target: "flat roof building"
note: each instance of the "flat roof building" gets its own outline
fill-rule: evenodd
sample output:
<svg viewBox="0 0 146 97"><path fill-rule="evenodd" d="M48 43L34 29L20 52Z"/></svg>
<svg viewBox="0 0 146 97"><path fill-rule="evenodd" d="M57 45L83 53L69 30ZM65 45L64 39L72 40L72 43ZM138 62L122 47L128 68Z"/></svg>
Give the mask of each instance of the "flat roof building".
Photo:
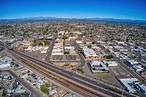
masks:
<svg viewBox="0 0 146 97"><path fill-rule="evenodd" d="M109 66L118 66L118 63L115 61L102 61L105 63Z"/></svg>
<svg viewBox="0 0 146 97"><path fill-rule="evenodd" d="M137 73L139 73L145 69L140 65L134 65L133 68Z"/></svg>
<svg viewBox="0 0 146 97"><path fill-rule="evenodd" d="M108 72L109 70L107 66L105 66L107 65L102 62L97 60L93 60L89 62L89 63L91 67L91 69L93 73L100 72Z"/></svg>
<svg viewBox="0 0 146 97"><path fill-rule="evenodd" d="M97 57L97 55L95 51L94 50L87 47L84 47L83 49L84 55L86 59L96 59Z"/></svg>
<svg viewBox="0 0 146 97"><path fill-rule="evenodd" d="M131 67L138 64L140 63L134 60L126 60L125 63L129 66Z"/></svg>
<svg viewBox="0 0 146 97"><path fill-rule="evenodd" d="M140 81L136 78L127 78L125 79L120 79L120 82L125 89L130 93L135 93L136 91L137 90L133 88L134 82L138 82Z"/></svg>
<svg viewBox="0 0 146 97"><path fill-rule="evenodd" d="M137 88L143 93L146 94L146 86L143 84L139 85L138 86Z"/></svg>

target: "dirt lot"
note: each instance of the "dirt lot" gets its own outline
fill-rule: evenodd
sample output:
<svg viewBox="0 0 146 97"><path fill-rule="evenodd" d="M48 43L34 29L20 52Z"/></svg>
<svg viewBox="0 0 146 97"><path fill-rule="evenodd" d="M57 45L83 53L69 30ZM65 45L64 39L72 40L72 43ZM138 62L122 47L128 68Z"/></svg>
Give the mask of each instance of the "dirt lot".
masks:
<svg viewBox="0 0 146 97"><path fill-rule="evenodd" d="M129 78L130 76L124 69L119 66L112 66L114 67L109 67L111 73L118 78Z"/></svg>
<svg viewBox="0 0 146 97"><path fill-rule="evenodd" d="M58 66L62 66L68 63L69 63L69 65L75 66L79 65L79 62L71 62L67 61L69 62L53 62L54 64Z"/></svg>
<svg viewBox="0 0 146 97"><path fill-rule="evenodd" d="M51 58L52 61L78 61L79 59L78 55L52 55Z"/></svg>
<svg viewBox="0 0 146 97"><path fill-rule="evenodd" d="M29 55L37 58L43 60L45 58L46 54L34 52L24 52Z"/></svg>

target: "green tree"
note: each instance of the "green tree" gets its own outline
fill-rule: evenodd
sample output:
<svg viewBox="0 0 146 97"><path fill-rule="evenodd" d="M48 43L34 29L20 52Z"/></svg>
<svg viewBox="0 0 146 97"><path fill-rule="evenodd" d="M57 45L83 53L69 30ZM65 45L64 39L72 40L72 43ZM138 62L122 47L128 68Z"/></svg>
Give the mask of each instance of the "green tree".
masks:
<svg viewBox="0 0 146 97"><path fill-rule="evenodd" d="M68 36L64 34L62 38L63 39L65 40L68 39Z"/></svg>
<svg viewBox="0 0 146 97"><path fill-rule="evenodd" d="M2 96L5 97L7 95L7 91L5 90L3 90Z"/></svg>
<svg viewBox="0 0 146 97"><path fill-rule="evenodd" d="M11 64L12 65L14 65L16 63L12 61Z"/></svg>
<svg viewBox="0 0 146 97"><path fill-rule="evenodd" d="M106 56L105 57L105 58L110 59L114 58L114 56L112 55L108 55Z"/></svg>
<svg viewBox="0 0 146 97"><path fill-rule="evenodd" d="M40 41L38 45L40 46L43 46L43 43L41 42Z"/></svg>
<svg viewBox="0 0 146 97"><path fill-rule="evenodd" d="M28 70L27 73L30 73L30 70Z"/></svg>
<svg viewBox="0 0 146 97"><path fill-rule="evenodd" d="M26 92L22 94L22 97L29 97L29 94Z"/></svg>
<svg viewBox="0 0 146 97"><path fill-rule="evenodd" d="M83 75L85 73L82 67L81 69L79 69Z"/></svg>
<svg viewBox="0 0 146 97"><path fill-rule="evenodd" d="M37 44L37 40L34 40L33 43L34 46L38 45Z"/></svg>
<svg viewBox="0 0 146 97"><path fill-rule="evenodd" d="M91 48L91 45L88 45L88 48Z"/></svg>
<svg viewBox="0 0 146 97"><path fill-rule="evenodd" d="M69 54L69 52L65 51L64 54Z"/></svg>
<svg viewBox="0 0 146 97"><path fill-rule="evenodd" d="M69 63L65 63L64 66L69 66L71 64Z"/></svg>
<svg viewBox="0 0 146 97"><path fill-rule="evenodd" d="M40 90L44 93L49 95L49 91L47 87L46 88L46 84L44 84L40 86Z"/></svg>
<svg viewBox="0 0 146 97"><path fill-rule="evenodd" d="M44 45L47 46L51 43L50 42L46 40L44 40Z"/></svg>

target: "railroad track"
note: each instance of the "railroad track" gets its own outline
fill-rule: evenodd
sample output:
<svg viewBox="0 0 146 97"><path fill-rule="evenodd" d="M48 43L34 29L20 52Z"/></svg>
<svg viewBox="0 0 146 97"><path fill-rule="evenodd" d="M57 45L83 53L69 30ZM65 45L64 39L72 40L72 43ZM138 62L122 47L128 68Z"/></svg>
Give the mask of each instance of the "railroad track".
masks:
<svg viewBox="0 0 146 97"><path fill-rule="evenodd" d="M105 96L107 97L111 97L102 93L100 95L95 93L92 91L88 89L84 88L82 88L84 87L74 82L70 81L68 81L65 77L59 76L60 75L54 73L54 72L49 71L49 70L38 65L24 58L21 58L22 63L23 62L29 67L38 72L44 76L50 79L51 79L56 82L60 84L69 89L73 90L75 92L80 94L84 97L97 97L95 96L101 97L105 97ZM103 94L104 96L102 96Z"/></svg>
<svg viewBox="0 0 146 97"><path fill-rule="evenodd" d="M16 50L11 50L10 52L20 57L22 57L28 60L30 60L35 63L44 68L46 68L46 69L56 73L57 74L58 74L68 79L65 80L69 80L71 79L79 83L82 83L84 85L89 87L87 88L90 88L94 90L94 93L98 95L99 90L100 92L105 94L106 95L114 96L119 97L121 97L122 92L118 90L115 90L114 88L106 86L100 83L100 84L96 82L82 76L74 74L74 73L67 71L61 69L51 65L52 64L49 64L45 62L41 61L37 59L24 54L22 52L14 51ZM134 96L125 93L122 93L127 96L128 95L128 96L132 96L132 97ZM89 81L94 83L90 83L85 80L91 80ZM93 91L92 92L93 94Z"/></svg>
<svg viewBox="0 0 146 97"><path fill-rule="evenodd" d="M77 93L81 94L83 97L94 97L96 96L101 97L105 97L100 95L99 95L92 93L94 92L89 92L88 90L84 89L80 86L67 80L64 78L53 73L53 72L46 70L46 69L39 66L33 64L29 65L26 60L22 61L26 64L27 64L38 72L42 74L44 76L48 78L53 80L54 81L60 84L65 87L70 89ZM107 96L106 94L105 96Z"/></svg>

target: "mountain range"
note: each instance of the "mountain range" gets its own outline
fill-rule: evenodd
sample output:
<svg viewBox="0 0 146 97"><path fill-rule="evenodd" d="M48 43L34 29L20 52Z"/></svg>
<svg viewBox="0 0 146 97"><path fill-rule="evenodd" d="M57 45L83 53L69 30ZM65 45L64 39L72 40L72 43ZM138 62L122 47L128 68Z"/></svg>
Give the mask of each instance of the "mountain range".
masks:
<svg viewBox="0 0 146 97"><path fill-rule="evenodd" d="M0 19L0 22L6 22L21 21L36 20L87 20L102 21L109 21L118 22L122 22L137 23L146 23L146 21L142 20L137 20L125 19L121 19L107 18L64 18L50 17L26 17L26 18L12 19Z"/></svg>

